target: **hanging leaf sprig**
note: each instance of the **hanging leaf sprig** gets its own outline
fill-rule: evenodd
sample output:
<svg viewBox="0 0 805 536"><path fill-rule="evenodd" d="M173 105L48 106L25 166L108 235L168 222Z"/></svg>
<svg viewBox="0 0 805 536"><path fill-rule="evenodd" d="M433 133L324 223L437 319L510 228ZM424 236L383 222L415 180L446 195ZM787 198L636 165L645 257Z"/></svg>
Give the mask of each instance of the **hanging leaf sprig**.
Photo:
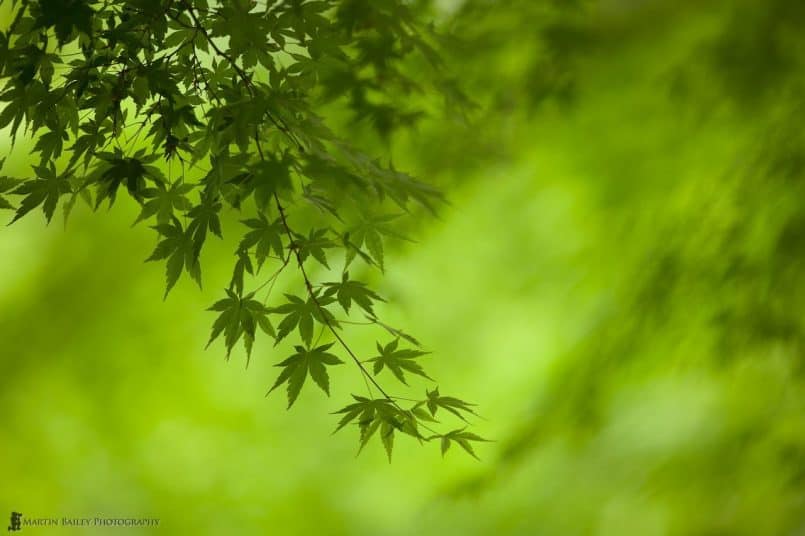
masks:
<svg viewBox="0 0 805 536"><path fill-rule="evenodd" d="M390 458L396 434L408 435L423 443L438 440L444 453L453 442L475 455L470 443L484 440L462 428L436 433L438 408L463 422L475 413L467 402L441 395L434 386L421 401L394 397L379 381L393 379L405 387L414 378L431 383L417 339L378 320L374 306L384 298L354 275L386 267L386 241L401 238L394 222L418 206L432 212L443 200L439 190L366 153L327 125L320 107L339 102L358 121L367 121L384 140L395 130L415 123L426 114L405 97L414 92L446 97L443 68L432 45L434 34L403 0L328 0L261 2L250 0L0 0L0 6L10 4L12 20L0 35L1 128L7 128L14 142L21 133L33 143L32 153L39 162L28 177L0 177L0 209L11 209L13 222L40 207L49 223L60 203L67 217L79 198L94 211L125 196L141 208L135 223L149 225L157 235L157 245L147 260L165 263L166 297L184 275L202 285L202 254L209 238L238 234L232 277L222 297L209 308L215 315L208 345L222 339L228 357L241 340L249 361L257 339L294 340L294 353L277 364L280 370L271 390L286 388L290 409L306 385L314 385L330 396L332 368L350 361L364 380L369 396L353 395L354 402L341 409L338 428L356 425L361 449L377 434ZM383 336L373 357L361 359L348 343L342 330L345 323L370 325ZM278 277L288 269L294 269L300 285L275 303L261 301L256 292L272 288ZM241 228L224 230L222 214L238 210ZM343 258L340 278L313 277L330 271ZM412 76L411 61L431 70ZM347 319L361 314L365 323Z"/></svg>

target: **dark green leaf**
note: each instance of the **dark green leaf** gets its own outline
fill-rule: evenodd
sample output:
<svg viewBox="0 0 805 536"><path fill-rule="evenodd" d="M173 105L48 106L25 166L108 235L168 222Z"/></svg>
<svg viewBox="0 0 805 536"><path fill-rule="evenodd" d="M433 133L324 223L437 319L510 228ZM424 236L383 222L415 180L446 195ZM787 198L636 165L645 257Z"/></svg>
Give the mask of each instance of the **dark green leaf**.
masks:
<svg viewBox="0 0 805 536"><path fill-rule="evenodd" d="M373 371L375 375L379 374L384 368L388 368L397 378L401 383L408 385L404 375L404 371L430 379L416 359L428 353L426 352L410 349L397 349L399 340L395 339L386 345L382 347L379 342L376 345L379 355L368 360L373 364Z"/></svg>
<svg viewBox="0 0 805 536"><path fill-rule="evenodd" d="M329 282L324 284L326 288L324 295L329 296L335 295L338 301L348 314L350 307L353 302L357 303L360 307L368 313L374 315L372 301L385 301L362 282L349 279L349 272L343 272L341 282Z"/></svg>
<svg viewBox="0 0 805 536"><path fill-rule="evenodd" d="M296 353L276 366L284 368L267 394L287 382L288 409L292 406L300 392L308 373L316 384L329 396L329 376L325 367L344 363L338 357L327 351L332 347L332 343L310 349L300 346L295 346Z"/></svg>

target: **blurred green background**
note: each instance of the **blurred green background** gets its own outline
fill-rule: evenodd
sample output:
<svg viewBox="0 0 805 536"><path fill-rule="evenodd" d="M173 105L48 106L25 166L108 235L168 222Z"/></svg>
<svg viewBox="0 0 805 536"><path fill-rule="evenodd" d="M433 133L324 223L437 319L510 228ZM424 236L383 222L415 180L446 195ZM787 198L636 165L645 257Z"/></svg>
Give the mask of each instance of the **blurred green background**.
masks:
<svg viewBox="0 0 805 536"><path fill-rule="evenodd" d="M121 200L112 212L76 210L66 230L34 213L0 234L0 516L13 509L29 516L159 516L161 534L248 534L805 535L805 400L803 360L805 337L805 113L805 3L791 0L694 1L690 0L507 1L423 2L439 25L458 36L447 44L449 68L478 106L468 120L436 117L376 148L394 157L395 163L444 188L451 202L437 218L411 222L415 244L389 244L387 277L377 279L378 291L390 300L380 315L416 334L433 353L428 371L442 380L441 390L479 403L478 432L497 441L479 446L480 463L452 449L443 460L436 448L399 440L390 465L378 442L356 458L354 434L329 435L350 391L360 392L360 379L346 367L338 371L331 400L309 388L289 413L282 395L263 398L289 348L258 339L248 371L241 353L226 363L220 344L203 351L213 317L203 310L219 296L232 267L231 244L217 242L204 254L204 291L183 279L164 303L162 265L142 263L154 246L152 231L132 226L138 207ZM20 175L30 168L25 144L17 143L3 171ZM346 332L358 349L372 350L372 334L357 327ZM344 126L369 146L377 136L361 124ZM71 530L24 528L30 533Z"/></svg>

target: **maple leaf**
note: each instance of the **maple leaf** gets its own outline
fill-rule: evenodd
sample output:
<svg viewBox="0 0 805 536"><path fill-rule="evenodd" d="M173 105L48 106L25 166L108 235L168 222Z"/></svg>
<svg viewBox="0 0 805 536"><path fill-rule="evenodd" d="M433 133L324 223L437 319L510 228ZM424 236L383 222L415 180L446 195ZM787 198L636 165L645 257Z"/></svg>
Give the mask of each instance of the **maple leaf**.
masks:
<svg viewBox="0 0 805 536"><path fill-rule="evenodd" d="M257 300L253 299L254 293L248 294L242 297L230 289L226 289L227 298L218 301L207 310L220 312L213 325L210 337L207 344L208 348L223 332L228 359L235 344L243 337L247 355L247 367L249 363L253 343L255 339L257 327L270 336L274 337L274 330L268 319L268 308Z"/></svg>
<svg viewBox="0 0 805 536"><path fill-rule="evenodd" d="M471 442L488 442L490 441L476 434L465 431L467 428L461 428L449 432L440 436L441 440L441 452L443 456L448 450L453 442L457 443L470 455L477 460L480 460L474 451Z"/></svg>
<svg viewBox="0 0 805 536"><path fill-rule="evenodd" d="M145 262L167 259L166 268L166 288L163 300L167 296L180 277L183 267L201 288L201 277L200 266L190 231L183 229L181 222L175 216L171 224L160 224L153 227L163 238L158 244L152 254L147 258Z"/></svg>
<svg viewBox="0 0 805 536"><path fill-rule="evenodd" d="M255 247L255 255L258 265L258 270L264 263L269 254L273 250L276 256L280 258L284 258L284 250L282 238L285 232L280 218L270 223L263 213L259 213L257 218L253 218L241 221L252 230L245 235L240 244L239 249L246 250Z"/></svg>
<svg viewBox="0 0 805 536"><path fill-rule="evenodd" d="M338 357L328 351L334 344L330 343L313 348L306 348L300 345L295 346L296 353L275 366L284 368L280 374L266 396L283 384L287 382L288 409L292 406L299 394L308 374L319 387L329 396L329 376L325 367L344 363Z"/></svg>
<svg viewBox="0 0 805 536"><path fill-rule="evenodd" d="M295 233L294 244L297 250L300 260L305 261L310 255L325 267L329 268L324 249L336 247L336 243L327 237L328 229L311 229L307 237L299 233Z"/></svg>
<svg viewBox="0 0 805 536"><path fill-rule="evenodd" d="M426 399L418 403L417 407L425 405L434 417L440 407L467 422L465 416L460 412L476 415L478 414L470 407L474 405L454 397L449 397L441 396L438 387L431 391L426 390Z"/></svg>
<svg viewBox="0 0 805 536"><path fill-rule="evenodd" d="M272 313L284 315L278 326L276 343L278 343L289 334L298 326L300 335L305 343L310 344L312 339L315 322L326 323L334 327L338 327L338 322L325 307L334 301L333 297L312 295L306 300L291 294L285 294L288 302L271 310Z"/></svg>
<svg viewBox="0 0 805 536"><path fill-rule="evenodd" d="M134 225L155 215L158 223L167 223L171 221L175 211L185 212L191 209L192 205L185 195L193 190L194 185L184 183L180 180L176 180L169 188L161 182L157 182L155 188L147 188L141 191L141 195L148 200L143 205L140 213L134 223Z"/></svg>
<svg viewBox="0 0 805 536"><path fill-rule="evenodd" d="M11 223L16 221L35 208L42 205L47 222L51 221L55 209L61 196L71 191L71 186L69 180L69 173L58 175L55 166L51 161L48 166L32 166L36 174L36 179L23 182L12 193L19 195L25 195ZM6 178L6 186L10 186L10 181Z"/></svg>
<svg viewBox="0 0 805 536"><path fill-rule="evenodd" d="M118 188L121 184L125 184L130 194L138 201L142 199L147 178L157 181L164 182L161 171L156 167L147 165L157 159L156 155L144 156L144 151L140 151L133 157L125 157L120 150L116 150L114 154L105 153L97 155L106 165L98 169L95 180L98 184L98 189L96 201L96 209L104 200L108 198L110 207L114 202Z"/></svg>
<svg viewBox="0 0 805 536"><path fill-rule="evenodd" d="M197 256L200 252L203 244L205 242L208 230L220 238L222 238L222 232L220 219L218 215L222 208L221 202L213 195L207 192L203 192L200 197L200 203L192 207L187 213L187 217L191 220L188 226L188 230L192 235Z"/></svg>
<svg viewBox="0 0 805 536"><path fill-rule="evenodd" d="M410 349L397 349L399 339L395 339L386 345L382 347L379 342L376 345L379 355L367 360L373 364L373 371L375 375L379 374L384 368L388 368L402 383L408 385L404 375L404 371L432 380L425 372L422 367L415 359L427 354L426 352Z"/></svg>
<svg viewBox="0 0 805 536"><path fill-rule="evenodd" d="M393 401L387 398L371 399L362 396L352 395L355 402L333 413L342 415L334 432L338 432L347 425L356 420L359 428L359 453L363 449L376 432L380 430L381 440L390 462L394 443L394 433L398 431L419 439L424 439L419 433L416 424L416 416L399 408Z"/></svg>
<svg viewBox="0 0 805 536"><path fill-rule="evenodd" d="M373 315L373 301L386 301L370 289L364 283L354 280L350 280L348 272L343 272L341 282L330 282L323 284L326 288L324 295L329 296L336 295L338 301L347 313L349 312L352 302L354 302L369 314Z"/></svg>
<svg viewBox="0 0 805 536"><path fill-rule="evenodd" d="M348 233L350 243L345 260L345 268L349 266L358 253L366 260L366 256L362 254L361 247L365 245L372 259L383 272L385 259L382 235L403 240L409 240L395 231L388 224L401 216L400 214L373 215L364 215L360 223L352 227Z"/></svg>

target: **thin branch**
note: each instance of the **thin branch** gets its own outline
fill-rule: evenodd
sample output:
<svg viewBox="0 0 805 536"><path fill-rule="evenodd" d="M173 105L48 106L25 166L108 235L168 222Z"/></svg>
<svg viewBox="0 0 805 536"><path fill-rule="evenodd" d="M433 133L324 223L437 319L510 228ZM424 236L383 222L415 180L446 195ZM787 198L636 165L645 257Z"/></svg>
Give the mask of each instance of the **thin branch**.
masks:
<svg viewBox="0 0 805 536"><path fill-rule="evenodd" d="M289 241L289 246L295 258L304 282L309 297L320 312L323 323L358 367L371 395L371 383L381 394L386 399L402 412L406 412L397 402L395 398L388 394L367 369L351 348L341 336L329 319L315 292L314 287L306 271L299 249L295 244L293 232L288 223L284 208L277 193L273 192L273 197L280 216L281 222ZM235 59L229 54L225 52L217 45L199 19L192 6L185 0L180 0L193 21L194 26L203 36L214 52L223 58L230 64L244 84L251 97L255 98L255 88L254 83L248 73L236 63ZM293 142L300 152L305 152L304 147L284 121L273 116L270 111L266 110L265 114L274 125ZM260 158L265 162L265 157L257 130L254 136ZM177 16L168 13L168 16L180 24L185 25ZM420 422L419 425L438 436L439 434ZM281 268L285 267L287 260Z"/></svg>

